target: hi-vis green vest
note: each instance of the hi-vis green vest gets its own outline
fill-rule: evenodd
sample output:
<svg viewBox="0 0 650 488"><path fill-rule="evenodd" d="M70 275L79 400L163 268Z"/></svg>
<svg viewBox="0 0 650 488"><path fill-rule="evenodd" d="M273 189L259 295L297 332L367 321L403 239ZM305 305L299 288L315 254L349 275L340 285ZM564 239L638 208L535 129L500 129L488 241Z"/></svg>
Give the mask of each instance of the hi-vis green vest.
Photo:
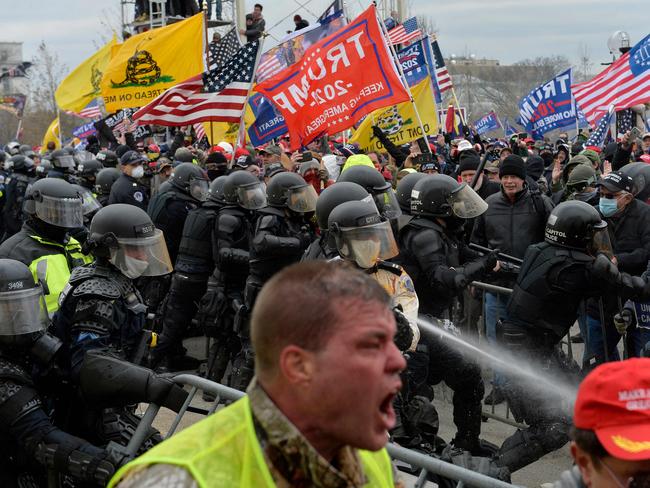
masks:
<svg viewBox="0 0 650 488"><path fill-rule="evenodd" d="M192 475L200 488L240 487L245 488L270 488L275 486L254 430L249 400L246 396L231 405L173 436L120 469L109 483L108 488L112 488L130 471L137 467L160 463L174 465L184 468ZM375 452L358 450L368 482L365 486L369 488L394 488L391 462L386 449Z"/></svg>

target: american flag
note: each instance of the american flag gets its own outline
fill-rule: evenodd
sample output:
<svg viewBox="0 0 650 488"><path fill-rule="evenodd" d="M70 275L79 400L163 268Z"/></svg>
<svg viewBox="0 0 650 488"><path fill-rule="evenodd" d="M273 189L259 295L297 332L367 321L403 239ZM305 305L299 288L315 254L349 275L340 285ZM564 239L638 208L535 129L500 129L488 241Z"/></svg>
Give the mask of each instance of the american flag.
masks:
<svg viewBox="0 0 650 488"><path fill-rule="evenodd" d="M193 127L196 135L197 141L201 141L206 135L206 133L202 123L196 123L192 125L194 126Z"/></svg>
<svg viewBox="0 0 650 488"><path fill-rule="evenodd" d="M320 16L317 20L317 22L322 24L324 20L331 16L332 16L343 10L342 0L334 0L325 10Z"/></svg>
<svg viewBox="0 0 650 488"><path fill-rule="evenodd" d="M451 78L447 69L437 40L436 41L435 37L431 44L431 46L434 58L435 64L436 75L440 92L443 93L453 87Z"/></svg>
<svg viewBox="0 0 650 488"><path fill-rule="evenodd" d="M134 131L138 125L137 121L132 121L128 116L124 116L120 122L116 124L113 128L113 132L118 134L130 132ZM139 125L144 125L143 123Z"/></svg>
<svg viewBox="0 0 650 488"><path fill-rule="evenodd" d="M607 112L609 106L614 105L615 110L621 110L650 100L650 60L646 54L650 49L650 34L640 42L592 80L582 83L572 85L573 95L592 127L601 116Z"/></svg>
<svg viewBox="0 0 650 488"><path fill-rule="evenodd" d="M94 99L76 115L80 116L79 117L92 119L94 118L98 118L102 116L102 112L97 99Z"/></svg>
<svg viewBox="0 0 650 488"><path fill-rule="evenodd" d="M617 134L623 135L633 129L635 119L635 115L632 109L626 109L621 111L617 112L616 117L616 130Z"/></svg>
<svg viewBox="0 0 650 488"><path fill-rule="evenodd" d="M416 17L412 17L403 22L403 23L388 31L389 42L393 45L409 42L422 37L422 32L418 28Z"/></svg>
<svg viewBox="0 0 650 488"><path fill-rule="evenodd" d="M169 89L133 115L140 125L155 124L168 126L192 124L205 121L239 122L252 81L260 42L256 40L245 45L222 67L193 77Z"/></svg>
<svg viewBox="0 0 650 488"><path fill-rule="evenodd" d="M590 147L596 147L601 148L604 146L605 140L609 131L611 120L614 113L613 107L610 107L610 110L605 113L601 118L596 128L590 135L584 146L585 148Z"/></svg>
<svg viewBox="0 0 650 488"><path fill-rule="evenodd" d="M219 42L210 42L209 47L209 70L217 69L227 62L231 58L233 57L242 46L236 29L233 27L227 34L223 36Z"/></svg>
<svg viewBox="0 0 650 488"><path fill-rule="evenodd" d="M0 73L0 80L6 77L27 77L27 70L32 66L32 62L23 62L18 65L10 68Z"/></svg>
<svg viewBox="0 0 650 488"><path fill-rule="evenodd" d="M258 83L259 83L275 75L287 67L288 65L283 57L281 48L277 47L270 50L262 55L257 71L256 78Z"/></svg>

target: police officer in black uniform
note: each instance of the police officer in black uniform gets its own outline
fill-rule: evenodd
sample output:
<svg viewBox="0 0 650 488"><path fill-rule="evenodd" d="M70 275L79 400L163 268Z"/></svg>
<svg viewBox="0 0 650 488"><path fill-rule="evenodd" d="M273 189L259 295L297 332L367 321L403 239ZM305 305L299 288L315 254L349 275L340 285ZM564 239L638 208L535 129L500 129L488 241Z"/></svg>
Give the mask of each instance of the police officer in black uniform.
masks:
<svg viewBox="0 0 650 488"><path fill-rule="evenodd" d="M239 338L235 334L236 328L243 327L240 321L245 320L244 301L244 290L249 272L249 257L250 243L256 211L267 206L267 197L263 184L253 174L239 169L227 176L224 185L223 197L226 204L219 212L212 231L212 245L214 250L215 264L214 272L209 279L207 290L201 301L198 319L207 336L214 339L210 349L207 372L207 377L216 381L220 381L232 356L240 350Z"/></svg>
<svg viewBox="0 0 650 488"><path fill-rule="evenodd" d="M394 192L390 183L386 181L379 171L368 166L352 166L342 172L336 182L351 182L356 183L364 188L367 192L371 194L382 217L392 221L398 218L402 213Z"/></svg>
<svg viewBox="0 0 650 488"><path fill-rule="evenodd" d="M98 161L106 168L116 168L119 162L117 154L113 151L109 150L102 150L97 153L95 157L97 161Z"/></svg>
<svg viewBox="0 0 650 488"><path fill-rule="evenodd" d="M34 161L26 156L22 155L11 156L8 162L11 168L10 176L5 180L5 188L4 205L2 214L5 233L5 239L12 236L20 230L23 222L23 205L25 194L29 185L35 181L35 168Z"/></svg>
<svg viewBox="0 0 650 488"><path fill-rule="evenodd" d="M147 161L145 157L136 151L126 151L122 156L120 160L120 169L122 173L112 186L107 204L124 203L134 205L146 210L149 202L149 195L147 190L139 181L144 175L144 169L143 164Z"/></svg>
<svg viewBox="0 0 650 488"><path fill-rule="evenodd" d="M350 182L338 182L333 185L323 190L319 196L316 205L316 218L320 231L319 237L308 246L301 260L332 259L339 255L335 241L328 231L328 218L333 209L342 203L349 201L354 201L367 199L372 202L372 199L367 191L358 184Z"/></svg>
<svg viewBox="0 0 650 488"><path fill-rule="evenodd" d="M47 486L48 473L68 476L68 482L82 483L86 486L105 486L124 458L94 445L55 426L48 415L47 398L53 394L60 395L63 391L57 357L62 343L46 332L48 321L43 306L43 291L40 284L35 284L31 271L24 264L14 260L0 259L0 374L0 429L3 441L0 445L0 486L8 487Z"/></svg>
<svg viewBox="0 0 650 488"><path fill-rule="evenodd" d="M498 338L515 354L525 356L526 361L543 365L550 377L576 383L575 368L568 367L558 344L576 321L580 302L587 298L611 293L626 296L647 296L647 287L642 279L620 272L610 260L612 253L607 227L597 210L587 203L574 200L561 203L551 212L545 228L545 241L528 247L518 277L508 304L508 319L500 324ZM515 419L528 425L528 429L520 430L504 441L496 456L496 462L513 472L535 461L544 455L561 447L567 442L571 421L562 405L562 399L550 396L548 392L532 390L530 383L524 385L505 371L506 379L504 389Z"/></svg>
<svg viewBox="0 0 650 488"><path fill-rule="evenodd" d="M79 179L79 184L90 191L94 193L96 182L96 176L104 167L101 162L95 159L92 159L81 162L77 169L77 175Z"/></svg>
<svg viewBox="0 0 650 488"><path fill-rule="evenodd" d="M97 173L94 190L97 199L102 206L107 206L112 186L121 174L118 169L110 167L111 168L104 168Z"/></svg>
<svg viewBox="0 0 650 488"><path fill-rule="evenodd" d="M57 149L50 154L48 158L53 166L48 173L48 178L54 178L63 179L71 183L77 183L78 181L75 175L76 168L76 164L73 156L63 149Z"/></svg>
<svg viewBox="0 0 650 488"><path fill-rule="evenodd" d="M467 218L473 218L486 211L487 205L468 185L459 183L447 175L429 175L414 184L411 196L411 212L414 217L400 231L398 238L400 256L396 260L413 279L420 305L419 312L441 326L453 332L458 331L449 321L449 311L453 299L472 281L494 267L497 261L495 253L482 257L467 248L458 233ZM423 335L417 348L408 359L407 389L414 395L423 395L432 399L432 391L426 386L445 381L454 391L454 422L458 430L452 442L455 447L469 451L474 455L484 454L479 438L481 422L481 403L484 393L484 387L479 366L446 344L442 336Z"/></svg>
<svg viewBox="0 0 650 488"><path fill-rule="evenodd" d="M277 174L268 181L267 192L268 206L259 210L250 250L250 270L245 289L244 304L247 311L251 311L260 289L275 273L287 266L300 260L305 250L315 238L315 231L311 221L318 197L313 187L297 174L288 172ZM242 345L241 350L233 362L231 386L244 391L253 376L254 357L248 332L248 324L243 321L236 325Z"/></svg>

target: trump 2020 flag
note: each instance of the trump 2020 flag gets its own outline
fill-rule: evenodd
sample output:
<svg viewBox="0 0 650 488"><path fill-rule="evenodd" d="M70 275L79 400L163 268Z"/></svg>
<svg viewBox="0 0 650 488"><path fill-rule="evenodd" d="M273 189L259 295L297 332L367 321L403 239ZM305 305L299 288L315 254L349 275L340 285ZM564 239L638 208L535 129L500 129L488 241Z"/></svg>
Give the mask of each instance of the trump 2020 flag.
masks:
<svg viewBox="0 0 650 488"><path fill-rule="evenodd" d="M400 63L407 82L410 87L417 85L421 81L429 75L425 57L423 46L421 42L417 42L397 52L398 61Z"/></svg>
<svg viewBox="0 0 650 488"><path fill-rule="evenodd" d="M249 104L255 117L255 121L248 129L248 134L252 144L256 147L264 144L269 141L286 133L288 129L282 115L278 113L273 104L263 96L259 94L255 94L249 99Z"/></svg>
<svg viewBox="0 0 650 488"><path fill-rule="evenodd" d="M322 135L331 135L351 127L365 115L379 108L399 103L410 99L407 89L402 85L383 37L376 15L374 4L348 25L310 47L300 61L256 86L255 90L273 102L284 118L289 130L292 150L296 150Z"/></svg>
<svg viewBox="0 0 650 488"><path fill-rule="evenodd" d="M570 68L545 83L534 89L519 102L519 119L522 126L524 126L533 139L541 139L546 132L570 125L575 123L576 113L571 91L572 72Z"/></svg>
<svg viewBox="0 0 650 488"><path fill-rule="evenodd" d="M475 129L478 134L481 135L490 131L500 129L501 125L498 118L496 113L494 111L490 111L490 112L479 119L473 123Z"/></svg>

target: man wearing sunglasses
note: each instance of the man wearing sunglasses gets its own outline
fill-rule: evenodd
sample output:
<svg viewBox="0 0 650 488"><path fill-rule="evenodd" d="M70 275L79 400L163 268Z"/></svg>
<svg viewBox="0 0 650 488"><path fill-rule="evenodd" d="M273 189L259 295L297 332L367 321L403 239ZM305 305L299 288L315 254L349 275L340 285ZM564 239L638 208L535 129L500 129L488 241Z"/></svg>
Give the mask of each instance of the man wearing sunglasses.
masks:
<svg viewBox="0 0 650 488"><path fill-rule="evenodd" d="M640 488L650 486L650 359L642 358L607 363L598 367L584 379L578 391L574 411L571 451L575 464L571 470L563 473L554 488L578 488L582 487L605 488Z"/></svg>

